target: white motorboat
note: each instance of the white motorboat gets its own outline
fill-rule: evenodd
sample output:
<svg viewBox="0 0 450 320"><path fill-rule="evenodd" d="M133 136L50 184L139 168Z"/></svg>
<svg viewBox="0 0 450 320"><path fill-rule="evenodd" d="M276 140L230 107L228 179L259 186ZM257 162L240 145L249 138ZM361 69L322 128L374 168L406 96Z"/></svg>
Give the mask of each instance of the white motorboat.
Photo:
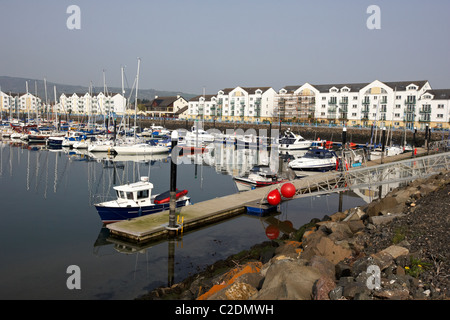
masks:
<svg viewBox="0 0 450 320"><path fill-rule="evenodd" d="M403 148L396 146L388 146L390 147L385 147L384 156L385 157L393 156L401 154L404 152ZM382 148L377 148L372 151L369 153L370 160L375 160L380 159L383 154Z"/></svg>
<svg viewBox="0 0 450 320"><path fill-rule="evenodd" d="M301 157L291 161L288 165L291 169L295 170L304 171L316 171L323 172L335 169L338 158L337 154L333 151L325 149L321 149L317 148L308 150L305 155Z"/></svg>
<svg viewBox="0 0 450 320"><path fill-rule="evenodd" d="M312 146L313 142L312 140L308 140L304 139L301 135L295 134L289 129L285 132L285 134L279 140L279 150L304 150L308 149Z"/></svg>
<svg viewBox="0 0 450 320"><path fill-rule="evenodd" d="M243 191L249 189L257 188L280 183L288 180L287 179L283 179L278 176L276 172L274 172L269 166L265 165L259 165L252 168L247 176L234 176L233 178L235 181L239 191Z"/></svg>
<svg viewBox="0 0 450 320"><path fill-rule="evenodd" d="M187 131L185 136L179 135L179 143L187 142L186 143L186 144L190 144L198 142L200 144L204 143L209 143L214 142L215 138L213 135L202 129L194 126L191 131Z"/></svg>

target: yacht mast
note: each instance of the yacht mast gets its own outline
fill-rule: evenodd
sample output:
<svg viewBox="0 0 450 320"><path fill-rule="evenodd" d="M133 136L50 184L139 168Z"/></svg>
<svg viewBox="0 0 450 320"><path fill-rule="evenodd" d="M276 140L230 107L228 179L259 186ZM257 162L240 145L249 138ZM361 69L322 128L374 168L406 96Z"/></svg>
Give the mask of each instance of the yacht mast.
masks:
<svg viewBox="0 0 450 320"><path fill-rule="evenodd" d="M139 79L140 63L140 58L138 58L137 76L136 77L136 88L135 105L135 109L134 126L134 139L136 143L136 126L137 112L137 108L138 102L137 104L138 94L138 83Z"/></svg>

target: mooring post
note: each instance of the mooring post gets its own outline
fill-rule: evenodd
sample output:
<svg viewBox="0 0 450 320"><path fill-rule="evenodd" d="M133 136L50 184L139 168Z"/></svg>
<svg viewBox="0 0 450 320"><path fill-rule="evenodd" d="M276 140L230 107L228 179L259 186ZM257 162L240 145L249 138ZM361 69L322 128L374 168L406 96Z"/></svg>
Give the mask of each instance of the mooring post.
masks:
<svg viewBox="0 0 450 320"><path fill-rule="evenodd" d="M347 131L346 127L343 127L342 136L342 147L345 148L347 133Z"/></svg>
<svg viewBox="0 0 450 320"><path fill-rule="evenodd" d="M341 171L344 171L345 169L345 165L344 152L346 141L346 134L347 134L346 130L347 130L345 126L344 125L342 132L342 141L341 158L340 162L341 164Z"/></svg>
<svg viewBox="0 0 450 320"><path fill-rule="evenodd" d="M176 181L177 169L176 158L174 158L174 154L177 155L177 148L176 148L178 140L178 134L177 130L173 130L171 136L172 156L171 160L170 179L170 192L169 215L169 224L167 228L169 232L174 232L180 227L176 223Z"/></svg>
<svg viewBox="0 0 450 320"><path fill-rule="evenodd" d="M416 137L417 129L418 128L414 127L413 136L413 142L412 155L413 159L415 157L416 149Z"/></svg>
<svg viewBox="0 0 450 320"><path fill-rule="evenodd" d="M381 160L381 164L383 164L384 157L385 151L386 134L386 127L383 127L382 134L382 147Z"/></svg>

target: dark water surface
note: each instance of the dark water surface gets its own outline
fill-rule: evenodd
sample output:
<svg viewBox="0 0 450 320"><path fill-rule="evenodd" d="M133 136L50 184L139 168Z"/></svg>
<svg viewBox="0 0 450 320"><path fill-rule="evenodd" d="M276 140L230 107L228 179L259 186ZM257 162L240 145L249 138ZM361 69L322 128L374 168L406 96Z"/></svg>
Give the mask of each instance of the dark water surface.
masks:
<svg viewBox="0 0 450 320"><path fill-rule="evenodd" d="M148 161L126 161L114 162L116 166L85 155L67 151L34 150L5 141L0 143L0 202L1 206L0 239L2 246L0 253L0 299L133 299L172 280L177 282L201 270L207 265L249 248L253 245L267 240L266 231L268 224L265 220L244 215L184 235L180 241L170 243L165 241L138 248L110 241L93 205L102 196L106 196L115 184L134 181L136 176L148 176L154 185L154 194L169 190L170 160L164 157ZM227 154L226 157L240 159L238 164L216 165L183 164L178 166L177 187L188 189L193 203L236 193L237 188L231 176L248 168L252 161L258 161L258 155L239 155ZM295 229L315 218L338 211L338 194L300 199L282 203L281 213L275 217L280 221L290 221ZM67 273L67 268L73 264L80 268L81 289L68 289L67 281L71 274ZM365 203L361 199L353 196L343 195L343 210Z"/></svg>

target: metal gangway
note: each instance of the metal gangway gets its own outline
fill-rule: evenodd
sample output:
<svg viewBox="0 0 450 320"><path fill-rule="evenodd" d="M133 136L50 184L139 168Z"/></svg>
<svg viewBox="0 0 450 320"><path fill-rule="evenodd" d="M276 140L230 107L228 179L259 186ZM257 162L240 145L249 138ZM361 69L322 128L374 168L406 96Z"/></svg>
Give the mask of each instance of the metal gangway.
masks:
<svg viewBox="0 0 450 320"><path fill-rule="evenodd" d="M347 171L337 171L314 175L300 179L296 186L296 193L292 199L311 196L351 190L356 189L370 188L375 188L381 185L394 183L407 182L420 178L425 178L444 171L450 170L450 152L436 154L392 162L368 167L351 168Z"/></svg>

